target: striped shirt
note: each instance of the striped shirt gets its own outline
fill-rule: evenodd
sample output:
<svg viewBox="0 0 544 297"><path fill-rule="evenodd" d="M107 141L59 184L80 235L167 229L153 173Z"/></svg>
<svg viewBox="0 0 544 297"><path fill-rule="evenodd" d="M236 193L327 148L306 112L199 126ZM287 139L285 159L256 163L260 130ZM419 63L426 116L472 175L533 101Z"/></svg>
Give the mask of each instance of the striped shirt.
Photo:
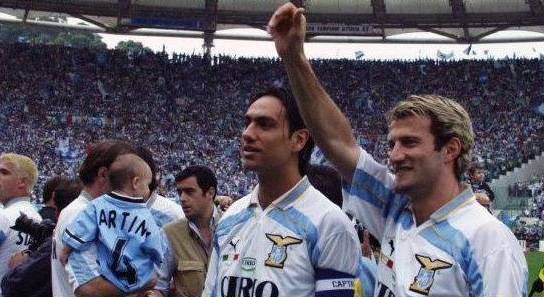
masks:
<svg viewBox="0 0 544 297"><path fill-rule="evenodd" d="M510 230L476 202L473 192L469 187L457 197L439 209L425 222L417 227L408 197L392 191L395 176L388 172L387 167L377 163L367 152L361 150L358 163L350 185L344 189L344 208L366 226L369 230L381 243L381 254L378 265L377 280L374 296L402 297L407 296L527 296L527 267L525 258L516 239Z"/></svg>

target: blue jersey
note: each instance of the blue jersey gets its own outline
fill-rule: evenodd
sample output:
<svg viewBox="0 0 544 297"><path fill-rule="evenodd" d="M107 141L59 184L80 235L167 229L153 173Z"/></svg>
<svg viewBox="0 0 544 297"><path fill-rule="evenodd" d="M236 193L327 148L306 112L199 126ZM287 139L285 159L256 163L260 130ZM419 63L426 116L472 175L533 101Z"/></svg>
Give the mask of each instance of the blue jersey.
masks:
<svg viewBox="0 0 544 297"><path fill-rule="evenodd" d="M158 226L154 218L143 199L133 199L110 193L91 201L89 206L67 227L63 235L63 242L75 250L74 253L84 250L93 244L97 244L97 259L99 263L101 274L121 290L127 293L134 292L143 288L154 278L154 265L160 265L164 258L167 248L162 231Z"/></svg>

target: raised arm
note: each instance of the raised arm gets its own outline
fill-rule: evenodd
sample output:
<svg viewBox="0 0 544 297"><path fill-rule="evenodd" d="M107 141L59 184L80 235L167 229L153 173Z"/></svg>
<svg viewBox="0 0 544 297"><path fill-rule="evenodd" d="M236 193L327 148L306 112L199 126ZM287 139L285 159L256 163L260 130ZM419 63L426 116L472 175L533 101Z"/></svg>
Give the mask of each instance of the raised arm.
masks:
<svg viewBox="0 0 544 297"><path fill-rule="evenodd" d="M287 3L276 10L268 24L268 30L274 41L278 55L282 58L288 74L290 84L303 118L311 133L316 143L324 153L328 160L332 162L345 180L350 181L357 164L359 150L351 130L349 122L321 85L304 53L304 41L306 33L306 21L303 8L296 8L292 3Z"/></svg>

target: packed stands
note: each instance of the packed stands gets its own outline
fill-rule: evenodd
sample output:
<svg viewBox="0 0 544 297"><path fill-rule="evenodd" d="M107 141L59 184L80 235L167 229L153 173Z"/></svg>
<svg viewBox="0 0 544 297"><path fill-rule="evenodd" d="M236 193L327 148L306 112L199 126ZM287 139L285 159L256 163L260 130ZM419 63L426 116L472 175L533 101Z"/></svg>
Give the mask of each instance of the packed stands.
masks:
<svg viewBox="0 0 544 297"><path fill-rule="evenodd" d="M165 190L172 196L173 175L189 164L205 164L215 169L219 180L219 193L237 197L246 194L254 183L255 178L242 170L239 160L239 140L244 124L243 115L251 95L268 85L287 85L286 77L279 60L249 58L215 57L208 61L199 56L181 55L169 56L163 53L136 56L126 52L112 50L104 51L40 45L8 44L0 46L0 140L2 152L12 151L28 155L39 161L40 185L50 176L62 173L74 175L88 145L94 141L106 138L123 138L149 147L160 161ZM488 176L492 178L516 167L541 151L544 146L544 116L536 110L544 101L544 60L514 59L513 60L457 61L444 62L431 60L403 61L313 60L317 73L328 91L350 117L359 142L378 159L386 160L386 111L409 94L434 93L458 99L471 114L476 135L475 158L489 170Z"/></svg>

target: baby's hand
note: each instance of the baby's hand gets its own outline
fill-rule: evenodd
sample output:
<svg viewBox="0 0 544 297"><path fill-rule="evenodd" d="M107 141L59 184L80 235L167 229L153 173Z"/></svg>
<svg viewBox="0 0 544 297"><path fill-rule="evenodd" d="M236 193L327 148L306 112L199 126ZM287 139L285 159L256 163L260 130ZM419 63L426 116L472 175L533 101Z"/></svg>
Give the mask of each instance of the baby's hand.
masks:
<svg viewBox="0 0 544 297"><path fill-rule="evenodd" d="M73 250L69 247L64 247L60 255L59 260L64 266L67 264L68 260L69 257L72 251Z"/></svg>

